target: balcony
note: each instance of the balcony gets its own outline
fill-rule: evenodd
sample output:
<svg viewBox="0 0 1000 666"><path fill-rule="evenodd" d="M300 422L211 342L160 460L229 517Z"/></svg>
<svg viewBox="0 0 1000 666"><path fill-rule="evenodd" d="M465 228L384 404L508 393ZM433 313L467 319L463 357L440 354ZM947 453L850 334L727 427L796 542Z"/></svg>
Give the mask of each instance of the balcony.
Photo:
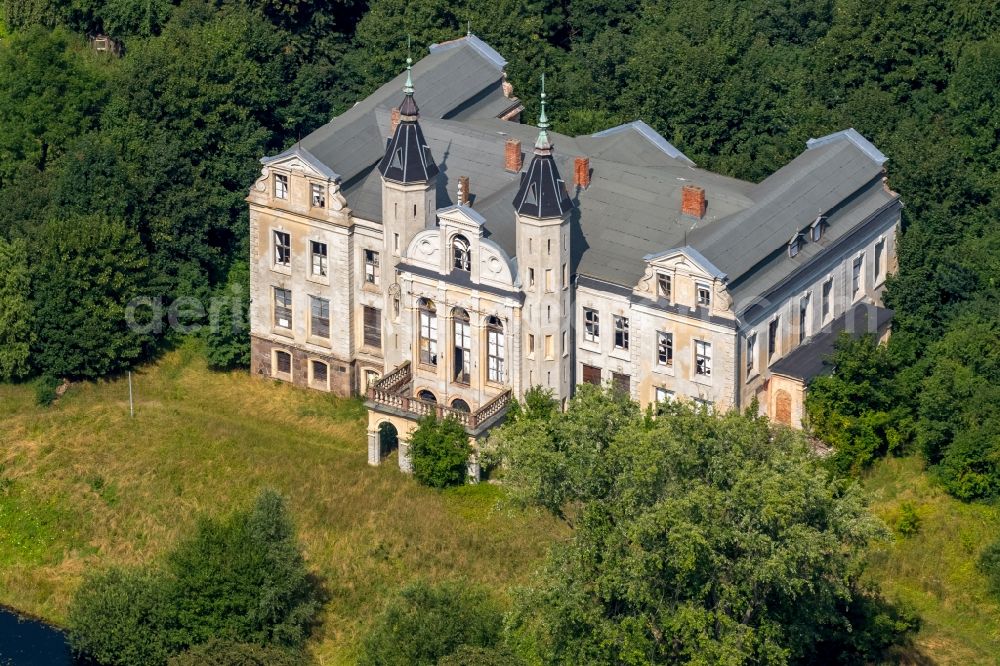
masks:
<svg viewBox="0 0 1000 666"><path fill-rule="evenodd" d="M412 395L412 374L408 360L368 388L366 406L377 412L391 414L415 420L434 414L438 419L450 417L455 418L463 425L470 436L478 437L502 421L509 407L513 394L509 388L487 402L474 412L463 412L438 403L423 400Z"/></svg>

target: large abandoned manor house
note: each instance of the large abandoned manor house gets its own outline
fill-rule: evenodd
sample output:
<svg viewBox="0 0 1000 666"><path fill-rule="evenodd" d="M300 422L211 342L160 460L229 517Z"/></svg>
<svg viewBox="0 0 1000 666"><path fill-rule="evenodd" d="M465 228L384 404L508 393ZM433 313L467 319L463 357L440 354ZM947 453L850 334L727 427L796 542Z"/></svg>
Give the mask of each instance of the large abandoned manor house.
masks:
<svg viewBox="0 0 1000 666"><path fill-rule="evenodd" d="M610 383L646 406L661 400L689 400L717 410L744 407L757 398L762 414L799 428L805 382L820 371L837 331L862 327L882 334L890 316L881 306L882 284L895 266L895 239L902 203L885 181L885 156L852 128L809 141L799 156L758 184L706 172L641 120L581 137L562 136L547 127L544 93L538 126L520 124L521 106L505 76L505 59L471 34L436 46L402 75L281 154L263 159L263 172L250 191L252 372L341 395L366 393L369 412L369 461L376 465L395 440L401 444L400 465L406 467L406 438L426 414L455 415L474 439L502 420L511 400L540 385L565 402L579 383Z"/></svg>

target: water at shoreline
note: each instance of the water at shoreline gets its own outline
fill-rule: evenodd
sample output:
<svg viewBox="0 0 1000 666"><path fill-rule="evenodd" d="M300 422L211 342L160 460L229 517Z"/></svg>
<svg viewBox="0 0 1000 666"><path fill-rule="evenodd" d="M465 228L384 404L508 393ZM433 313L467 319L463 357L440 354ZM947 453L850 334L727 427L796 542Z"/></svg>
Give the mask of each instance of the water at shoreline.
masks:
<svg viewBox="0 0 1000 666"><path fill-rule="evenodd" d="M57 628L40 621L20 616L11 609L0 607L0 666L83 666L92 662L74 659L65 634Z"/></svg>

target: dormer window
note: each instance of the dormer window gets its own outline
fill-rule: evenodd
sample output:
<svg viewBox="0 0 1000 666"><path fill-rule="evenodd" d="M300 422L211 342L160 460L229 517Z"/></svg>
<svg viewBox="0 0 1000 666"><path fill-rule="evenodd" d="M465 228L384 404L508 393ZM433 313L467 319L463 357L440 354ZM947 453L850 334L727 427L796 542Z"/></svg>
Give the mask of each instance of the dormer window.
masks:
<svg viewBox="0 0 1000 666"><path fill-rule="evenodd" d="M452 241L453 257L453 268L467 272L471 271L471 254L469 241L461 235L456 235Z"/></svg>
<svg viewBox="0 0 1000 666"><path fill-rule="evenodd" d="M670 301L672 293L672 283L670 275L663 273L657 273L657 287L658 297Z"/></svg>
<svg viewBox="0 0 1000 666"><path fill-rule="evenodd" d="M313 183L315 184L311 184L311 206L315 208L325 208L325 198L323 185Z"/></svg>
<svg viewBox="0 0 1000 666"><path fill-rule="evenodd" d="M274 198L283 200L288 198L288 176L281 174L275 174L274 179Z"/></svg>
<svg viewBox="0 0 1000 666"><path fill-rule="evenodd" d="M810 236L812 241L815 242L819 241L822 237L826 223L826 218L820 215L812 224L810 228Z"/></svg>
<svg viewBox="0 0 1000 666"><path fill-rule="evenodd" d="M711 290L708 284L698 283L696 287L697 304L701 307L710 307L711 303Z"/></svg>
<svg viewBox="0 0 1000 666"><path fill-rule="evenodd" d="M788 243L787 251L789 257L793 257L797 256L802 245L802 238L801 234L796 234Z"/></svg>

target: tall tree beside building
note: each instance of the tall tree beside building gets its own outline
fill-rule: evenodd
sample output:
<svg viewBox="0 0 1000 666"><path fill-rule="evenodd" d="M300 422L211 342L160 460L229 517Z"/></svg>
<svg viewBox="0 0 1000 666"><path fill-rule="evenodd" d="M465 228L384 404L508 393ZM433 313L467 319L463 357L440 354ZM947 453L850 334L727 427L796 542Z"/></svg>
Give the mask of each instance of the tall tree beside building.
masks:
<svg viewBox="0 0 1000 666"><path fill-rule="evenodd" d="M501 450L518 454L507 458L510 481L522 497L531 497L571 520L572 540L554 550L543 575L521 598L515 624L543 663L793 663L821 659L843 662L874 660L913 629L915 621L891 608L860 581L861 555L868 544L886 535L885 527L868 511L857 487L834 479L824 472L798 432L771 428L767 420L731 413L721 418L669 404L654 421L645 419L610 392L584 387L565 412L535 419L522 417L499 431Z"/></svg>
<svg viewBox="0 0 1000 666"><path fill-rule="evenodd" d="M33 353L33 361L41 372L61 377L82 378L97 378L123 369L140 356L150 339L148 334L129 327L128 306L133 299L145 295L148 263L137 234L118 219L111 219L99 214L71 215L51 218L40 226L31 237L32 273L32 306L35 312L37 337Z"/></svg>
<svg viewBox="0 0 1000 666"><path fill-rule="evenodd" d="M0 237L0 381L8 381L25 377L31 372L30 350L34 340L34 328L30 295L30 275L27 260L27 243L21 238L9 242Z"/></svg>

